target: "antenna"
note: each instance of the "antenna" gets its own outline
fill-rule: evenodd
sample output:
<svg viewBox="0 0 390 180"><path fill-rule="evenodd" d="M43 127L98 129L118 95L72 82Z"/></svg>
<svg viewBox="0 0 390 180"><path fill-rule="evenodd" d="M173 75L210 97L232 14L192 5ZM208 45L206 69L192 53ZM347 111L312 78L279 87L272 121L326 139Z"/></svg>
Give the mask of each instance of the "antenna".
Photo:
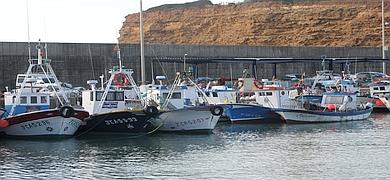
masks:
<svg viewBox="0 0 390 180"><path fill-rule="evenodd" d="M29 61L31 58L31 49L30 36L30 32L29 17L29 7L28 0L26 0L26 9L27 15L26 13L27 19L27 25L28 41L28 49Z"/></svg>
<svg viewBox="0 0 390 180"><path fill-rule="evenodd" d="M154 71L153 58L151 61L151 70L152 84L154 85L155 84L154 75Z"/></svg>

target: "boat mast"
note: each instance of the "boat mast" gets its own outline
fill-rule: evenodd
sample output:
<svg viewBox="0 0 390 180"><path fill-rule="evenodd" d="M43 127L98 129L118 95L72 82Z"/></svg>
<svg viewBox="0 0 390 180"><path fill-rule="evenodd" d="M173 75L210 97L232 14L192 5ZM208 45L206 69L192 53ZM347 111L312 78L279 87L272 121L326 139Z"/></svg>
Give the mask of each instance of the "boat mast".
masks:
<svg viewBox="0 0 390 180"><path fill-rule="evenodd" d="M119 62L119 72L122 72L122 65L121 56L119 44L118 42L116 46L117 52L117 54Z"/></svg>
<svg viewBox="0 0 390 180"><path fill-rule="evenodd" d="M140 0L140 17L139 15L140 21L140 42L141 58L141 81L142 85L144 85L146 84L145 75L145 66L144 49L144 43L143 22L143 15L142 17L143 12L142 7L142 0Z"/></svg>
<svg viewBox="0 0 390 180"><path fill-rule="evenodd" d="M31 58L31 49L30 36L30 32L29 17L29 9L28 0L26 0L26 11L27 21L27 25L28 41L28 51L29 61Z"/></svg>
<svg viewBox="0 0 390 180"><path fill-rule="evenodd" d="M387 47L385 45L385 35L384 28L385 24L384 15L384 0L382 0L382 5L381 3L382 11L382 52L383 64L382 62L383 73L386 74L386 63L385 61L386 57L385 50L387 50Z"/></svg>

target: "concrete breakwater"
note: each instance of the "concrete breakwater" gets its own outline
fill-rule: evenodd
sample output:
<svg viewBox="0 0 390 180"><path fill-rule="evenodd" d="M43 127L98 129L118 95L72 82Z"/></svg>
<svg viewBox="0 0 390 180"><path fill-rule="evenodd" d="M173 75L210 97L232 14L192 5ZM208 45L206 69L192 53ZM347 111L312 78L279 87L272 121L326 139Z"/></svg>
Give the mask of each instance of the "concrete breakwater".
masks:
<svg viewBox="0 0 390 180"><path fill-rule="evenodd" d="M198 76L221 77L230 78L231 74L235 79L241 77L244 68L250 70L256 68L256 74L257 78L272 78L275 67L277 69L276 73L276 77L280 77L285 74L305 72L308 75L314 75L315 71L321 69L321 62L318 61L321 57L336 58L368 58L379 59L381 56L381 48L341 47L288 47L266 46L240 46L184 45L146 44L145 49L146 68L147 82L152 80L152 71L154 75L164 75L164 71L169 79L173 79L176 71L183 71L183 60L187 58L187 66L199 60L197 67ZM52 65L60 81L70 83L76 86L82 86L86 87L86 81L92 79L98 79L101 74L108 76L107 71L114 65L118 65L117 61L115 48L115 44L62 43L48 43L47 53L49 58L52 59ZM0 88L3 89L7 86L11 88L15 87L15 81L17 73L25 73L28 66L28 44L25 42L0 42ZM140 81L140 49L139 44L121 44L120 47L124 66L134 69L135 71L134 77L136 81ZM234 63L233 58L289 58L318 59L314 61L308 60L304 62L292 63L271 64L267 63L259 63L253 64L245 62ZM350 71L382 71L382 63L362 62L355 65L352 60L350 67ZM32 57L36 57L35 43L31 43ZM342 65L335 63L333 67L335 71L340 71ZM208 59L219 59L220 61L208 63ZM223 58L230 59L229 63L222 62ZM176 61L174 63L166 61ZM232 74L229 72L232 68Z"/></svg>

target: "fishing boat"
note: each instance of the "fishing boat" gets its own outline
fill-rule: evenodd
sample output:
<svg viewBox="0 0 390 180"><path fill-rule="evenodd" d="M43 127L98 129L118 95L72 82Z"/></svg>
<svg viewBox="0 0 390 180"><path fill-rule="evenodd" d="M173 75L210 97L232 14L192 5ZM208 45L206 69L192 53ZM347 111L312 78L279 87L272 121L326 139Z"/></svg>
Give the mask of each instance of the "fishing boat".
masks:
<svg viewBox="0 0 390 180"><path fill-rule="evenodd" d="M25 77L33 77L36 75L45 76L48 80L51 76L49 84L57 84L56 88L52 86L49 86L45 89L31 85L36 83L36 79L32 78L24 78L19 88L12 91L4 93L5 103L5 108L3 114L2 123L8 125L0 130L4 134L10 136L72 136L83 122L84 118L88 117L88 112L80 109L74 109L70 104L68 99L61 89L57 78L50 64L51 60L47 58L43 58L43 48L40 43L37 45L38 59L29 59L29 66ZM55 99L51 98L50 94L54 93L56 97ZM28 86L25 84L31 84Z"/></svg>
<svg viewBox="0 0 390 180"><path fill-rule="evenodd" d="M372 113L372 104L367 101L363 103L357 101L357 93L348 92L349 86L350 84L336 83L337 86L332 90L328 92L321 92L321 98L315 98L319 95L306 95L300 92L298 96L292 95L291 91L296 92L296 90L292 90L276 87L259 89L261 90L255 92L254 97L257 103L261 104L264 106L271 108L283 118L287 123L296 122L308 123L321 122L332 122L356 120L366 119ZM316 91L317 84L324 75L321 73L317 73L317 77L310 91L312 92ZM329 81L323 81L324 87L333 87L334 83Z"/></svg>
<svg viewBox="0 0 390 180"><path fill-rule="evenodd" d="M267 107L264 102L259 101L259 97L265 97L271 94L264 92L267 90L272 90L281 89L280 86L265 80L259 81L253 78L240 78L238 81L238 93L239 95L237 103L231 103L223 104L225 115L229 118L232 123L241 123L239 124L248 123L284 123L284 122L280 115L273 110L272 107Z"/></svg>
<svg viewBox="0 0 390 180"><path fill-rule="evenodd" d="M229 118L231 122L236 124L255 123L283 123L283 122L279 114L274 111L273 109L256 104L249 104L237 103L235 104L225 104L223 105L225 112L226 116L229 117Z"/></svg>
<svg viewBox="0 0 390 180"><path fill-rule="evenodd" d="M206 97L203 91L184 73L178 73L173 84L170 88L162 83L162 80L166 78L161 76L157 78L161 83L158 85L149 85L144 91L149 102L156 104L158 108L165 112L158 116L157 120L161 123L161 127L157 130L162 131L204 131L208 132L214 129L219 119L223 112L223 107L208 102L207 99L199 100L200 97ZM201 96L198 94L204 94Z"/></svg>
<svg viewBox="0 0 390 180"><path fill-rule="evenodd" d="M321 104L313 104L309 102L303 102L292 100L288 108L277 108L276 111L278 113L285 119L287 123L314 123L337 122L345 121L362 120L367 119L370 115L373 109L372 104L370 103L362 104L358 105L356 101L356 94L338 92L336 93L328 93L324 94L322 100Z"/></svg>
<svg viewBox="0 0 390 180"><path fill-rule="evenodd" d="M134 71L131 69L124 69L122 66L119 47L117 47L118 52L119 65L108 71L111 75L104 88L104 81L101 82L102 86L100 89L96 88L97 80L91 80L87 82L91 88L82 92L82 105L91 115L86 121L86 125L80 127L79 133L96 132L124 133L141 134L151 133L159 127L155 122L155 118L162 113L154 106L147 106L147 105L141 96L139 89L132 77Z"/></svg>
<svg viewBox="0 0 390 180"><path fill-rule="evenodd" d="M380 81L373 82L369 84L369 92L368 96L371 98L371 102L373 103L374 110L379 111L384 111L382 110L389 111L390 109L390 103L389 99L390 95L390 81L388 80L378 80Z"/></svg>

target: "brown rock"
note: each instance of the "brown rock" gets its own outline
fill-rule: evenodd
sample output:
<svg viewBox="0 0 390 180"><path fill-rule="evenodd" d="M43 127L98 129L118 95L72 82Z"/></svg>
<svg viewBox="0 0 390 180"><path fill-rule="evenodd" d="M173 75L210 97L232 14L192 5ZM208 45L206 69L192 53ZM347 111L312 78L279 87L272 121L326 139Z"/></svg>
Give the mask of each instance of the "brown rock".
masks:
<svg viewBox="0 0 390 180"><path fill-rule="evenodd" d="M222 5L210 5L199 7L149 10L144 13L144 26L145 42L150 43L177 44L208 44L231 45L310 46L358 46L363 47L370 46L377 47L381 46L381 1L367 0L323 0L321 1L294 1L294 3L282 3L278 1L264 1L256 3L249 3ZM127 15L120 32L119 43L139 43L139 13ZM385 6L385 18L390 21L390 6ZM386 43L390 43L390 33L386 37ZM385 0L386 5L390 4L390 0ZM390 32L390 27L386 27L386 31Z"/></svg>

